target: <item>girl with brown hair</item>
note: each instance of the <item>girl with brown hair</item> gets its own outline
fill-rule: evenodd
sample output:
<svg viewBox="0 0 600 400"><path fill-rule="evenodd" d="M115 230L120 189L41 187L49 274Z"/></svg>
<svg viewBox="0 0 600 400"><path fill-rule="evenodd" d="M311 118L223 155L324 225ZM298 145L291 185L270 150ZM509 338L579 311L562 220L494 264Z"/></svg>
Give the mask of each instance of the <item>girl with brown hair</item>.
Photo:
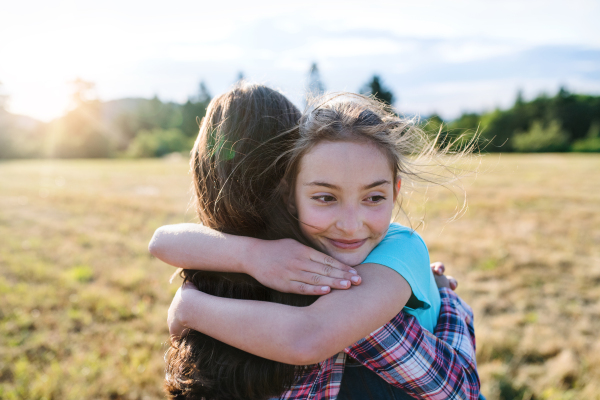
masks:
<svg viewBox="0 0 600 400"><path fill-rule="evenodd" d="M406 279L396 271L402 268L407 276L414 270L399 258L401 267L387 265L385 261L357 266L365 282L349 291L335 291L316 300L307 296L285 295L263 287L251 278L223 273L241 271L243 252L228 256L222 245L233 242L232 237L190 230L182 233L176 229L153 238L152 250L176 265L185 266L199 254L201 265L215 260L220 274L184 270L185 290L179 291L170 311L171 329L178 334L188 326L253 354L244 353L195 331L174 339L167 355L167 388L175 398L262 398L279 395L286 388L285 398L336 398L340 387L339 367L343 368L345 355L342 350L404 392L426 398L440 398L454 390L457 398L477 398L479 386L474 359L474 341L469 308L443 289L435 314L438 324L424 330L416 320L428 321L417 309L435 309L435 297L430 292L432 279L424 287L411 277ZM232 234L250 235L261 238L292 237L351 265L359 264L388 235L392 209L400 187L399 174L411 174L402 151L412 146L413 127L365 97L355 97L353 101L328 99L303 117L298 128L281 130L271 137L251 137L245 134L258 126L249 115L278 125L280 121L277 108L253 109L252 102L241 108L233 107L235 94L230 102L217 101L210 107L193 151L192 164L201 221L207 226ZM405 351L387 352L385 362L375 361L384 354L352 343L393 319L363 342L374 344L384 331L401 335L392 343L386 335L387 346L399 346L421 356L430 355L439 375L448 377L432 385L431 374L400 376L404 364L414 373L416 358L411 365ZM333 278L302 270L312 277L330 278L331 286L350 287L345 278L358 274L314 251L303 253L310 263L325 265ZM402 231L390 243L404 242L405 257L414 246L419 248L413 261L429 269L426 249L418 236ZM189 237L204 237L202 246L208 254L189 246ZM297 290L309 292L320 287L300 281ZM267 360L299 365L319 362L318 366L297 368ZM184 247L171 246L164 237L177 237ZM409 301L413 316L401 311ZM219 253L226 259L222 262L216 260ZM282 304L309 305L303 308ZM231 329L242 324L244 331Z"/></svg>

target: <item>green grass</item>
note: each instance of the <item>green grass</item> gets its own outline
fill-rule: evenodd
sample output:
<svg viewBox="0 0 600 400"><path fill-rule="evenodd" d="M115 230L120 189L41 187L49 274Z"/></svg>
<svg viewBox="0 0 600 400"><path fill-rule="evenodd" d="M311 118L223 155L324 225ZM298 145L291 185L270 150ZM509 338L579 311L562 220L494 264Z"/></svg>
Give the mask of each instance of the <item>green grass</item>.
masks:
<svg viewBox="0 0 600 400"><path fill-rule="evenodd" d="M154 230L162 224L194 221L190 205L189 177L187 163L156 160L57 161L42 160L0 162L0 383L0 399L139 399L162 398L164 344L167 340L166 311L178 284L167 284L173 269L150 257L146 246ZM445 260L448 272L459 279L458 293L475 309L479 365L485 395L491 400L514 398L557 399L600 399L600 240L600 157L596 155L548 155L484 156L478 175L464 179L469 201L468 213L453 222L446 222L454 213L457 202L448 191L436 189L412 197L408 208L415 223L426 211L425 225L418 228L429 246L432 260Z"/></svg>

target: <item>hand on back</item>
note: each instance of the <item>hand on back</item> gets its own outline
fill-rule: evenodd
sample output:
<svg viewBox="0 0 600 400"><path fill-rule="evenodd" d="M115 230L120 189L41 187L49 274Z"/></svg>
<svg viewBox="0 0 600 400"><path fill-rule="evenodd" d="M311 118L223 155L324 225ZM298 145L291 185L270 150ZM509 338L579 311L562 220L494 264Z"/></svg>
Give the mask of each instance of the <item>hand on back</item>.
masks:
<svg viewBox="0 0 600 400"><path fill-rule="evenodd" d="M451 276L444 276L445 270L445 265L441 262L435 262L430 265L438 288L449 288L454 291L457 288L458 284L457 280Z"/></svg>
<svg viewBox="0 0 600 400"><path fill-rule="evenodd" d="M292 239L281 239L269 241L258 241L254 246L249 264L250 274L265 286L282 292L309 295L321 295L330 293L331 289L348 289L353 285L360 285L361 279L355 269L343 264L331 257Z"/></svg>

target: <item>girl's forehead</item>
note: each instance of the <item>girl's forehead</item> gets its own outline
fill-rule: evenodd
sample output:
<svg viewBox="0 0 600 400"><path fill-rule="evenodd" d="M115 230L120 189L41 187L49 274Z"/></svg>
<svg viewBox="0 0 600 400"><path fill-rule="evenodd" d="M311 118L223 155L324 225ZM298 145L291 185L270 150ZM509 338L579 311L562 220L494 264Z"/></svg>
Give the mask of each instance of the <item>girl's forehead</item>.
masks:
<svg viewBox="0 0 600 400"><path fill-rule="evenodd" d="M333 181L346 184L354 182L360 184L373 180L390 180L394 173L386 154L374 144L369 142L343 141L339 142L320 142L304 155L300 163L298 181L309 181L317 179Z"/></svg>

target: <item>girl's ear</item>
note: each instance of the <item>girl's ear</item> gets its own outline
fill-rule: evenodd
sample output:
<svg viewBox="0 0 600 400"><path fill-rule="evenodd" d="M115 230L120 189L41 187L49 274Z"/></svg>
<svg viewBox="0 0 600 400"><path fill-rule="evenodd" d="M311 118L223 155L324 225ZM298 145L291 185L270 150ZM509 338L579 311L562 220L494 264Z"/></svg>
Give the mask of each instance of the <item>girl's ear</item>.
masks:
<svg viewBox="0 0 600 400"><path fill-rule="evenodd" d="M395 183L394 190L393 201L395 202L399 193L400 193L401 185L401 178L402 177L398 176Z"/></svg>

